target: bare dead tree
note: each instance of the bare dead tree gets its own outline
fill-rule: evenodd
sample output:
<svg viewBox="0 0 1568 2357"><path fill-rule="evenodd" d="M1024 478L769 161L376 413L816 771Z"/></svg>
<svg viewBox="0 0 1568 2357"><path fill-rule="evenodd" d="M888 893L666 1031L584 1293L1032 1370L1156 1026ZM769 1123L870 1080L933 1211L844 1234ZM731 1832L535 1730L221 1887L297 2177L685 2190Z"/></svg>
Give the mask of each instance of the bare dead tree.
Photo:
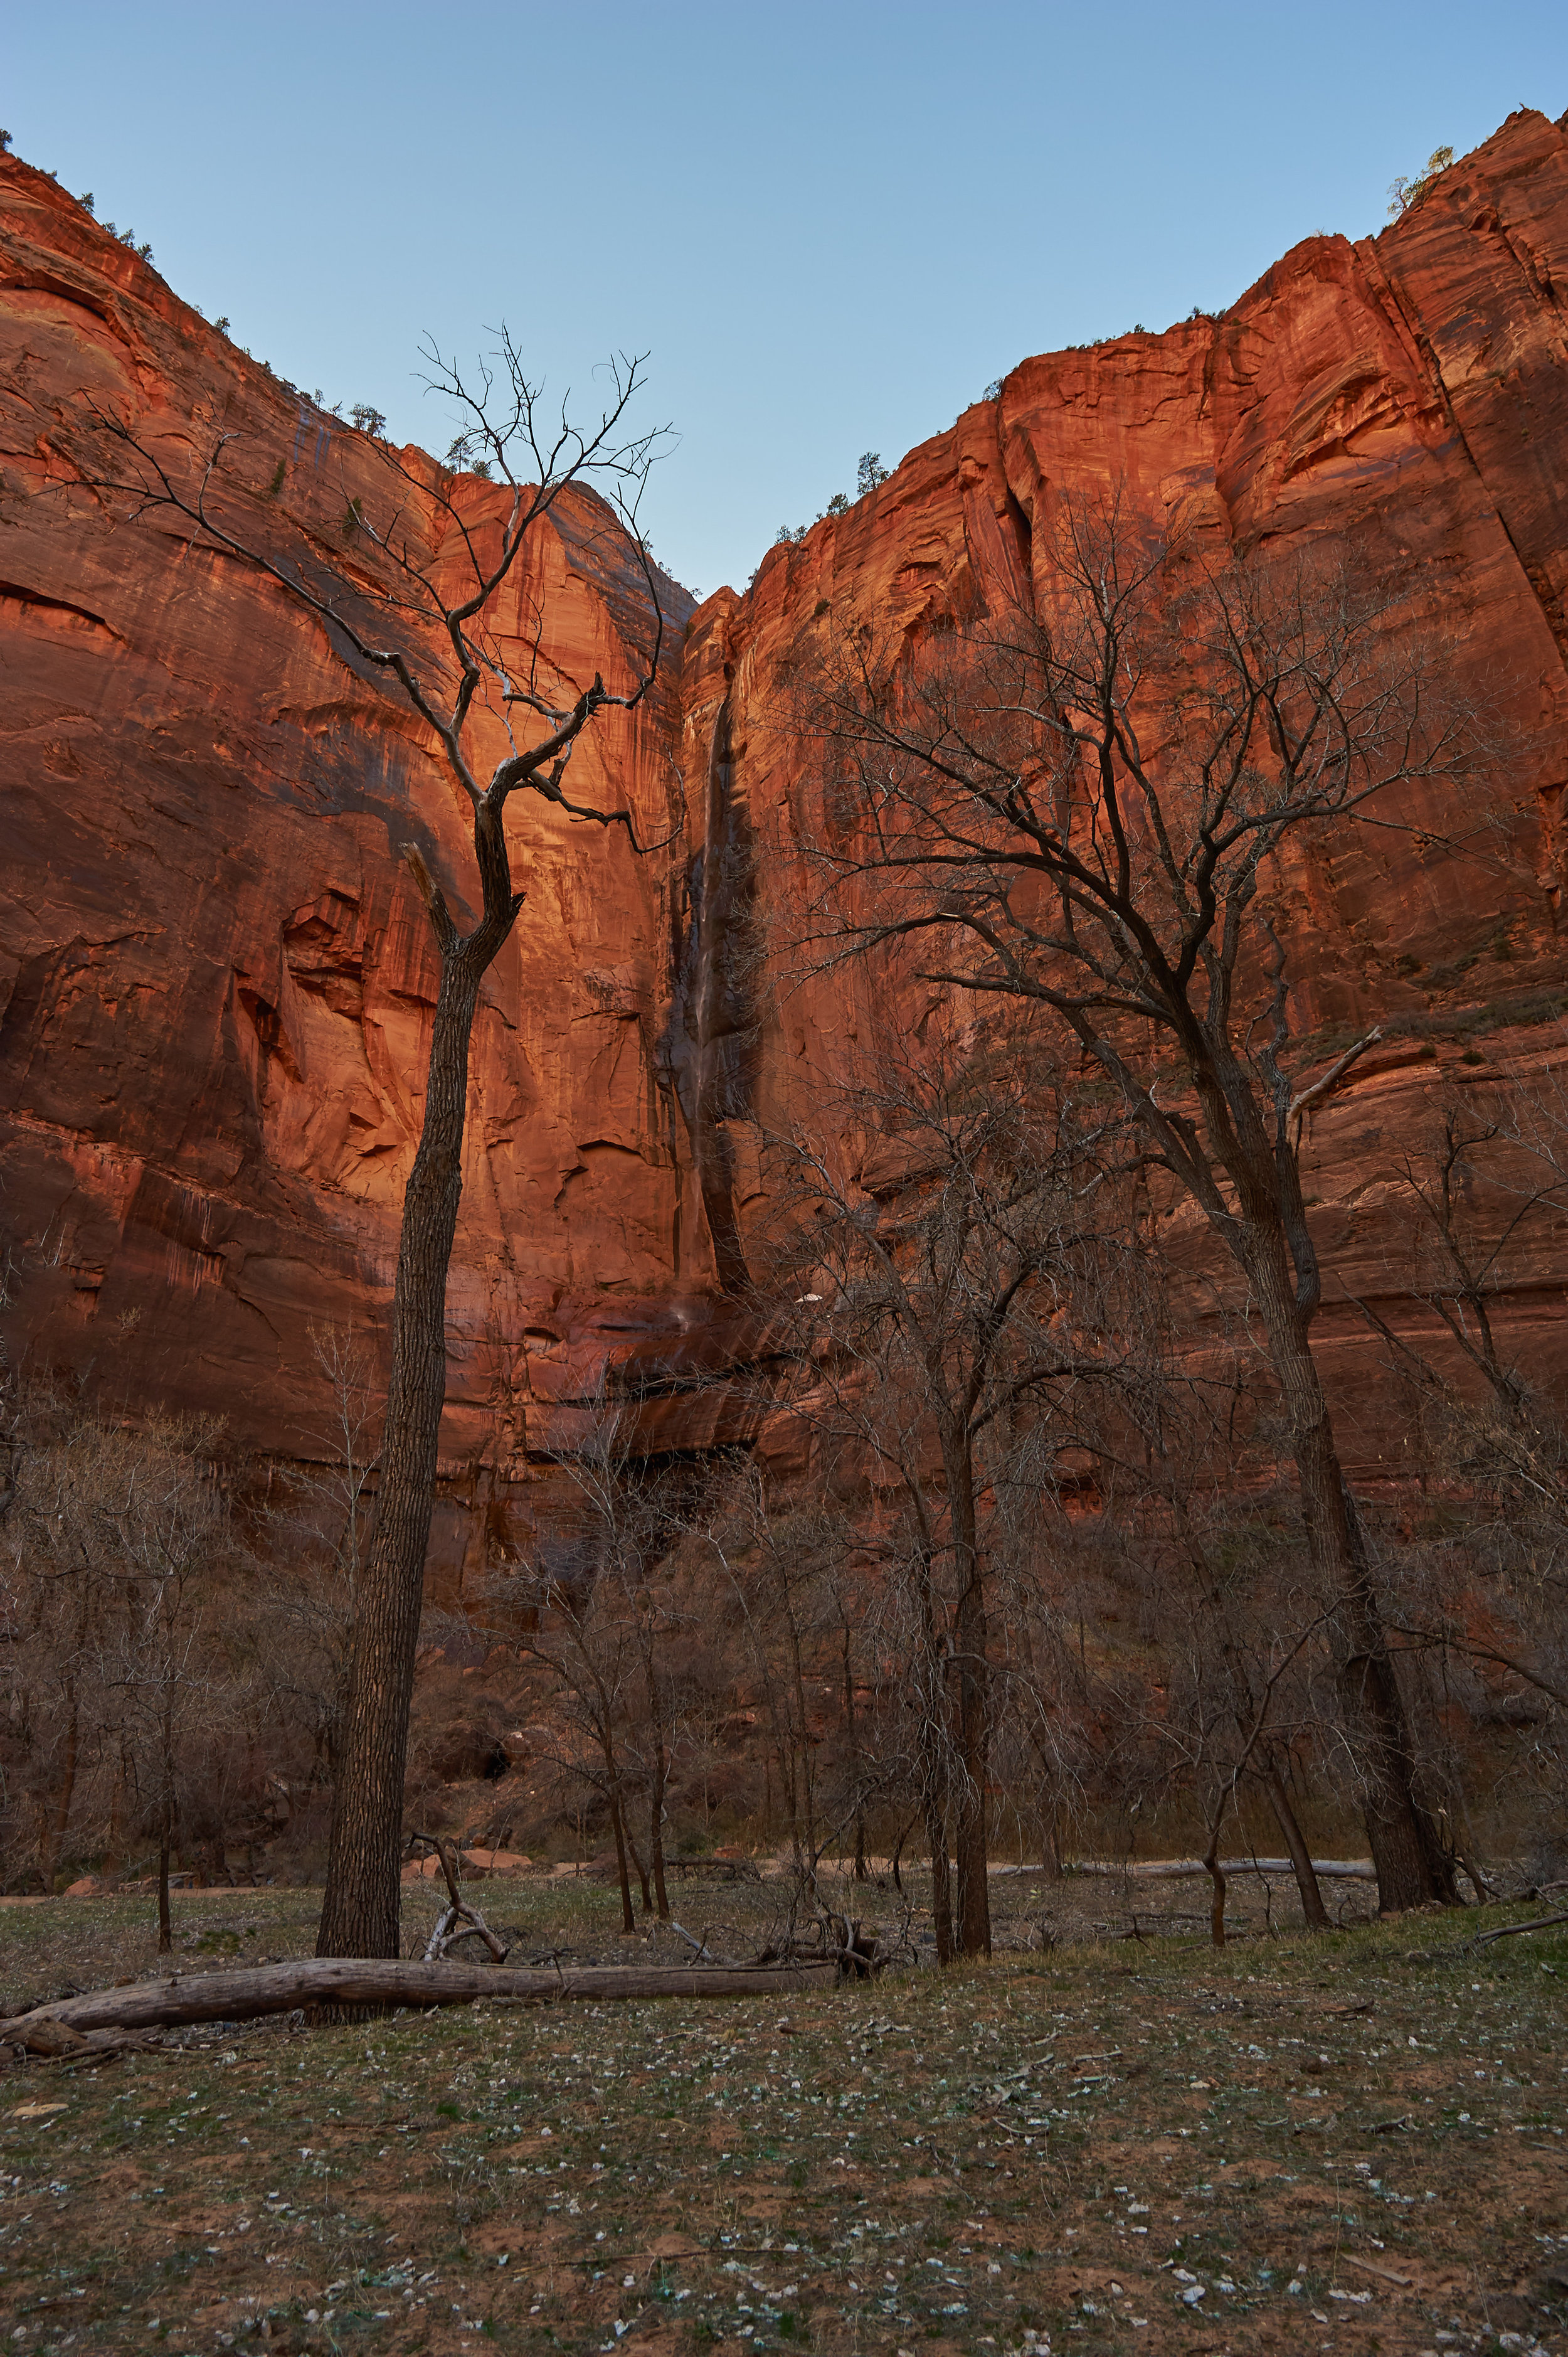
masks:
<svg viewBox="0 0 1568 2357"><path fill-rule="evenodd" d="M629 1653L639 1707L632 1716L630 1743L642 1755L649 1870L638 1860L646 1911L650 1900L661 1921L670 1920L664 1841L672 1743L671 1659L680 1617L666 1562L681 1532L682 1493L690 1485L683 1469L648 1464L639 1448L636 1404L599 1400L586 1437L564 1463L587 1506L596 1544L595 1610L601 1620L613 1620ZM627 1833L636 1857L635 1836Z"/></svg>
<svg viewBox="0 0 1568 2357"><path fill-rule="evenodd" d="M303 1439L307 1455L291 1473L285 1495L266 1508L271 1566L264 1579L269 1609L268 1670L276 1706L295 1716L308 1736L312 1753L306 1777L307 1790L332 1783L337 1769L349 1693L358 1593L373 1532L383 1391L367 1342L347 1327L328 1326L311 1330L311 1351L328 1391L323 1415Z"/></svg>
<svg viewBox="0 0 1568 2357"><path fill-rule="evenodd" d="M1077 1103L1040 1053L1039 1024L963 996L962 1004L929 1006L915 1040L875 1024L824 1125L832 1145L816 1135L771 1139L770 1152L791 1174L784 1219L802 1379L790 1405L811 1420L823 1451L859 1451L896 1526L888 1552L909 1592L909 1671L919 1691L920 1792L930 1841L939 1957L991 1951L986 1801L994 1665L989 1618L990 1527L1000 1491L1030 1479L1031 1452L1063 1394L1104 1377L1114 1361L1090 1298L1111 1248L1100 1210L1111 1119ZM950 1836L957 1861L956 1911L947 1888Z"/></svg>
<svg viewBox="0 0 1568 2357"><path fill-rule="evenodd" d="M614 1844L624 1932L636 1928L629 1872L632 1859L629 1817L634 1783L625 1739L628 1689L638 1669L627 1626L594 1587L572 1589L544 1575L523 1573L508 1582L508 1598L532 1603L538 1615L536 1626L518 1638L519 1651L548 1672L556 1683L564 1721L549 1758L564 1781L597 1794L604 1803Z"/></svg>
<svg viewBox="0 0 1568 2357"><path fill-rule="evenodd" d="M469 1045L481 980L513 928L526 896L514 886L505 821L511 795L530 792L575 819L621 829L640 851L630 810L575 802L564 789L575 749L604 712L634 710L652 687L663 642L660 581L638 527L638 503L661 435L631 429L628 417L645 382L641 359L614 359L601 415L585 426L552 414L507 330L474 376L427 345L427 381L463 421L452 460L488 469L481 482L366 437L379 490L349 499L337 551L317 528L295 527L246 479L256 460L227 432L199 443L183 420L165 431L104 408L84 414L70 450L82 479L134 522L180 524L197 545L220 550L258 570L323 625L336 652L385 683L424 723L469 813L481 915L465 932L416 844L403 851L441 962L420 1142L404 1195L392 1327L391 1369L375 1531L360 1588L318 1947L320 1955L396 1956L399 1943L399 1859L409 1711L445 1392L446 1281L461 1192ZM545 616L536 608L509 632L499 619L502 590L524 579L524 554L554 508L597 487L609 496L598 528L617 529L641 584L646 641L623 685L570 677L546 651Z"/></svg>
<svg viewBox="0 0 1568 2357"><path fill-rule="evenodd" d="M823 1848L809 1671L821 1620L826 1575L843 1538L837 1516L815 1503L779 1510L770 1502L760 1469L746 1464L693 1532L701 1553L712 1559L733 1603L767 1728L796 1883L814 1904Z"/></svg>
<svg viewBox="0 0 1568 2357"><path fill-rule="evenodd" d="M993 612L888 650L839 641L800 690L796 721L823 756L823 805L812 856L828 878L816 952L827 960L916 942L926 979L1048 1007L1115 1088L1151 1159L1197 1206L1247 1284L1284 1402L1304 1519L1335 1618L1345 1718L1354 1732L1382 1906L1389 1910L1454 1896L1453 1864L1420 1791L1413 1746L1363 1529L1348 1488L1311 1338L1323 1285L1299 1174L1300 1130L1378 1036L1374 1030L1326 1062L1293 1040L1283 927L1289 866L1374 802L1397 819L1402 789L1455 778L1464 767L1463 727L1434 697L1427 655L1397 630L1390 599L1360 593L1347 575L1303 560L1289 569L1162 545L1118 493L1102 505L1063 500L1042 571L1038 609Z"/></svg>
<svg viewBox="0 0 1568 2357"><path fill-rule="evenodd" d="M38 1385L8 1387L6 1428L12 1475L0 1513L0 1830L11 1848L27 1817L35 1830L38 1878L48 1890L68 1849L97 1859L129 1837L154 1838L158 1849L160 1937L166 1946L171 1854L198 1835L221 1871L223 1816L253 1780L256 1757L248 1737L262 1697L255 1664L253 1591L243 1550L233 1538L216 1450L221 1433L217 1422L151 1416L139 1426L104 1416L78 1396Z"/></svg>

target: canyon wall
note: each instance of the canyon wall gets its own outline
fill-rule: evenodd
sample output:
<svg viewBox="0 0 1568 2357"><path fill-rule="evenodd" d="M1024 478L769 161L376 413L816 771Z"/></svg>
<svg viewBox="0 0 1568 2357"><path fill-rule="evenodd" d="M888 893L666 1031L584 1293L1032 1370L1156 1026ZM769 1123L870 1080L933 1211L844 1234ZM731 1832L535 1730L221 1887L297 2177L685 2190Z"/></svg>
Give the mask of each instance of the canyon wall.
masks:
<svg viewBox="0 0 1568 2357"><path fill-rule="evenodd" d="M92 496L76 479L83 404L114 409L147 441L234 436L228 461L262 491L244 522L258 540L360 565L349 510L386 490L377 448L238 351L45 178L5 158L0 757L6 856L0 867L0 1208L10 1254L9 1357L85 1372L110 1401L224 1412L238 1440L270 1457L313 1453L330 1415L311 1338L331 1327L382 1340L402 1196L418 1132L436 966L426 920L400 859L417 842L461 918L476 889L462 799L410 709L257 568L193 544L181 521ZM451 1275L451 1394L442 1445L447 1485L433 1560L446 1578L507 1536L507 1501L558 1394L585 1392L607 1350L701 1319L713 1292L711 1258L665 1064L679 866L520 796L509 819L527 911L487 979L475 1035L463 1211ZM650 632L646 590L598 501L584 493L555 507L509 587L498 624L503 647L537 607L558 674L628 687ZM572 766L578 798L631 808L642 840L668 837L680 798L672 764L681 634L692 601L670 587L667 652L655 697L600 720ZM500 490L467 478L467 522L480 529ZM407 525L429 545L441 517L413 495Z"/></svg>
<svg viewBox="0 0 1568 2357"><path fill-rule="evenodd" d="M1423 791L1411 833L1351 827L1295 855L1282 899L1294 1032L1342 1045L1379 1023L1385 1037L1313 1123L1305 1178L1328 1276L1318 1335L1359 1479L1389 1469L1400 1443L1380 1345L1349 1297L1359 1296L1441 1341L1439 1322L1410 1300L1413 1219L1400 1165L1431 1141L1441 1103L1509 1073L1552 1081L1567 1058L1568 959L1561 935L1568 724L1568 135L1526 111L1439 179L1426 198L1375 241L1313 238L1294 250L1224 314L1027 361L854 507L768 553L748 595L709 599L692 624L682 695L691 770L720 745L729 838L757 837L762 898L825 822L811 750L781 726L794 677L827 642L892 644L1018 598L1049 611L1052 539L1065 496L1122 487L1134 512L1215 554L1267 547L1281 559L1328 544L1386 588L1388 635L1417 631L1454 696L1475 712L1481 756L1462 785ZM750 1060L746 1105L768 1125L804 1121L832 1097L858 986L841 973L775 994ZM1505 1337L1536 1375L1568 1376L1561 1309L1568 1231L1544 1213L1520 1223L1497 1310ZM1196 1209L1179 1202L1162 1232L1196 1277L1229 1279Z"/></svg>
<svg viewBox="0 0 1568 2357"><path fill-rule="evenodd" d="M722 1391L682 1392L681 1376L746 1348L736 1294L763 1200L751 1117L806 1120L829 1098L854 1006L843 984L782 988L752 960L769 914L772 851L810 822L809 763L780 724L788 671L824 631L917 632L1003 597L1047 593L1050 532L1063 492L1125 481L1145 511L1218 547L1346 541L1405 587L1405 603L1488 717L1493 774L1423 815L1466 856L1438 857L1404 836L1346 837L1293 877L1291 954L1300 1028L1384 1020L1387 1039L1316 1127L1310 1180L1335 1286L1397 1299L1408 1207L1391 1174L1429 1122L1436 1084L1557 1064L1568 985L1559 925L1568 749L1568 137L1521 112L1376 241L1308 240L1220 316L1029 361L852 509L766 555L750 590L690 605L672 586L658 696L602 724L575 779L579 797L628 803L655 854L523 801L509 822L528 907L488 982L477 1033L464 1204L452 1274L450 1386L433 1582L448 1594L519 1548L573 1552L574 1493L544 1453L579 1428L605 1364L632 1357L670 1379L650 1417L650 1446L701 1448L725 1428ZM281 1459L317 1452L328 1404L311 1339L329 1325L381 1335L433 999L434 955L399 851L415 840L460 909L470 887L463 807L413 716L259 572L84 490L68 455L83 400L115 406L151 436L242 435L249 480L285 529L338 554L349 502L373 487L377 450L230 344L43 175L0 158L0 1231L9 1360L75 1371L113 1402L221 1409L244 1445ZM597 504L583 494L554 511L501 632L542 600L562 673L629 679L649 617ZM1537 1222L1514 1253L1505 1324L1542 1364L1560 1362L1562 1239ZM1370 1395L1377 1355L1356 1315L1329 1308L1325 1343L1342 1397ZM496 490L465 478L462 495L480 524ZM1368 1472L1383 1447L1376 1417L1358 1420Z"/></svg>

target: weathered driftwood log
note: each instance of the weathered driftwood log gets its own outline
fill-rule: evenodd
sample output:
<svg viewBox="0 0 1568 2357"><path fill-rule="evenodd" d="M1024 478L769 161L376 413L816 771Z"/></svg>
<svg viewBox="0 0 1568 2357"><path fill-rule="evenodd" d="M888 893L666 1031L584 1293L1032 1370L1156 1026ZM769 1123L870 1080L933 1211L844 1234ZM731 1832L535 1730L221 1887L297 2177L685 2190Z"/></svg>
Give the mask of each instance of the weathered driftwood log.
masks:
<svg viewBox="0 0 1568 2357"><path fill-rule="evenodd" d="M78 2031L147 2029L205 2021L248 2018L316 2006L397 2006L423 2008L489 1998L543 2001L679 1996L735 1996L799 1991L809 1986L831 1986L837 1975L836 1961L779 1968L604 1966L556 1971L376 1960L309 1958L254 1968L205 1973L122 1986L45 2004L0 2024L0 2043L30 2044L30 2032L42 2022L62 2023Z"/></svg>
<svg viewBox="0 0 1568 2357"><path fill-rule="evenodd" d="M410 1836L407 1854L412 1858L424 1852L434 1852L439 1861L449 1895L449 1905L439 1916L426 1947L424 1962L445 1962L453 1947L462 1940L476 1937L485 1945L497 1964L505 1964L509 1946L489 1929L481 1913L464 1899L461 1885L462 1853L458 1846L441 1835L416 1833Z"/></svg>

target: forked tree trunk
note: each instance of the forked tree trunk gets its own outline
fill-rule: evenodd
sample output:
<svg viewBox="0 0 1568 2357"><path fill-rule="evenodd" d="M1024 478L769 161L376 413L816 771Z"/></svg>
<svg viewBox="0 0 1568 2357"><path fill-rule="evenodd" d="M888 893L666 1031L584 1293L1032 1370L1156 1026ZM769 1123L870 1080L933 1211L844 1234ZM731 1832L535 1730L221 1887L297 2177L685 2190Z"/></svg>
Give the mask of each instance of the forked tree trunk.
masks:
<svg viewBox="0 0 1568 2357"><path fill-rule="evenodd" d="M646 1917L653 1913L653 1900L649 1870L628 1824L626 1830L630 1856L638 1876L640 1888L642 1913Z"/></svg>
<svg viewBox="0 0 1568 2357"><path fill-rule="evenodd" d="M611 1795L611 1821L616 1848L618 1884L622 1908L624 1932L630 1932L635 1929L635 1917L630 1885L626 1836L618 1795Z"/></svg>
<svg viewBox="0 0 1568 2357"><path fill-rule="evenodd" d="M607 1743L602 1746L607 1762L607 1786L611 1824L617 1859L618 1882L623 1915L622 1930L629 1933L636 1926L630 1886L627 1835L618 1772L611 1748Z"/></svg>
<svg viewBox="0 0 1568 2357"><path fill-rule="evenodd" d="M446 1380L446 1312L447 1276L460 1198L470 1038L483 964L466 942L445 951L433 1029L421 1141L405 1191L393 1310L392 1361L375 1534L358 1596L348 1704L334 1800L325 1900L317 1940L317 1955L394 1958L399 1953L401 1835L409 1718L425 1559L433 1512Z"/></svg>
<svg viewBox="0 0 1568 2357"><path fill-rule="evenodd" d="M1271 1757L1265 1759L1259 1774L1292 1863L1305 1922L1311 1929L1325 1930L1331 1928L1309 1849L1276 1761Z"/></svg>

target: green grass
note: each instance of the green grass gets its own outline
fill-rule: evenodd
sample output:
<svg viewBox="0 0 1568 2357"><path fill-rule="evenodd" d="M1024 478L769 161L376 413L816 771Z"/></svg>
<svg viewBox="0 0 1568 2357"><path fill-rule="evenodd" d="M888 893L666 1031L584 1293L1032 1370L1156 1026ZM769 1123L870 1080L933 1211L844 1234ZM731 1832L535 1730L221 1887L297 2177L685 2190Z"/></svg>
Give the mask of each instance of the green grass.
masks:
<svg viewBox="0 0 1568 2357"><path fill-rule="evenodd" d="M1522 1911L1492 1910L1230 1946L1120 1942L800 1998L523 2008L495 2006L326 2030L274 2024L227 2029L91 2071L30 2064L0 2075L0 2299L8 2350L286 2348L296 2351L704 2349L927 2352L1079 2351L1567 2349L1568 2164L1563 2020L1568 1944L1559 1932L1471 1950L1474 1931ZM558 1887L508 1897L539 1938L561 1930ZM294 1893L223 1893L228 1913L306 1911Z"/></svg>

